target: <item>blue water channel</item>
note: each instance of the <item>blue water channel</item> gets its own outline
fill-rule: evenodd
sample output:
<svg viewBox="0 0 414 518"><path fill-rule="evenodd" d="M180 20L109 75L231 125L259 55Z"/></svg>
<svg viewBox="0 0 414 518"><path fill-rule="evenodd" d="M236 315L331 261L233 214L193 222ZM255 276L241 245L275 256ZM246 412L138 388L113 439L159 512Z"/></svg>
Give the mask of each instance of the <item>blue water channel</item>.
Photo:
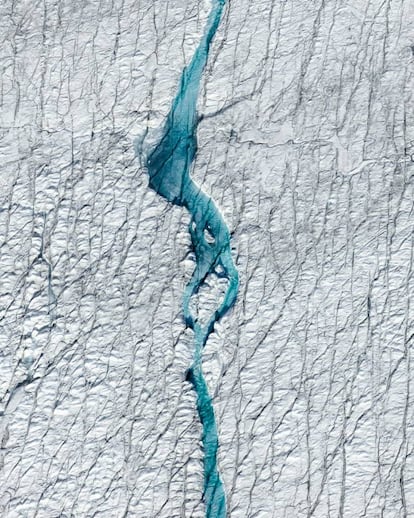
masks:
<svg viewBox="0 0 414 518"><path fill-rule="evenodd" d="M226 514L226 501L224 487L217 467L218 435L213 406L202 370L202 352L209 336L214 329L214 325L235 303L239 283L238 274L231 255L229 230L219 210L213 200L199 188L189 175L197 150L197 128L199 119L196 108L201 78L207 62L211 43L220 23L223 11L225 0L212 0L212 6L203 36L189 65L183 69L179 87L164 125L158 143L147 153L144 164L149 176L149 186L160 195L173 204L185 207L192 216L189 229L196 262L195 269L189 282L185 289L183 300L183 311L186 324L194 331L195 348L193 362L187 372L186 379L192 384L197 396L197 408L202 426L202 442L204 454L204 499L207 518L224 518ZM216 275L227 280L227 288L220 305L206 322L200 323L190 310L190 298L197 293L209 275Z"/></svg>

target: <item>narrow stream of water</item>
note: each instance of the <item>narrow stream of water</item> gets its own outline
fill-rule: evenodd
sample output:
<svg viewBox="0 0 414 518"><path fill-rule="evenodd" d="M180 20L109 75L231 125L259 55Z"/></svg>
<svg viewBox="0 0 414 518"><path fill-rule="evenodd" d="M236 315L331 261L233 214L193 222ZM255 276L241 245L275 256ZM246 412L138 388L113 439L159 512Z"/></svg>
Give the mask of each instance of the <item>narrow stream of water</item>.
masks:
<svg viewBox="0 0 414 518"><path fill-rule="evenodd" d="M196 261L196 265L191 279L185 290L183 300L183 311L186 323L194 332L195 346L193 362L188 371L186 379L191 383L197 395L197 407L202 427L202 441L204 453L204 498L207 518L226 518L226 502L224 489L217 466L218 436L213 406L202 370L202 351L216 323L232 306L236 300L239 282L238 273L231 256L230 235L228 228L214 201L199 188L190 176L190 170L197 152L197 134L198 116L196 108L200 83L208 58L211 42L219 26L224 6L226 0L212 0L212 6L203 36L188 67L183 70L179 87L164 126L158 143L147 155L145 165L150 179L149 184L151 188L173 204L186 207L192 217L189 228ZM190 310L190 298L196 294L210 273L227 279L227 288L222 301L218 308L204 324L200 323Z"/></svg>

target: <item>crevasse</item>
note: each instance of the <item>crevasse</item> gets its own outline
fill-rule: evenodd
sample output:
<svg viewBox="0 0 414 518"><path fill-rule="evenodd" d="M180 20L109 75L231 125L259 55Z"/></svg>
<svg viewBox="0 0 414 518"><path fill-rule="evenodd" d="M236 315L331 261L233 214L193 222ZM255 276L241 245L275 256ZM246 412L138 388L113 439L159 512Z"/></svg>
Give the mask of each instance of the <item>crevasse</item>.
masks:
<svg viewBox="0 0 414 518"><path fill-rule="evenodd" d="M204 34L189 65L183 70L179 87L164 125L158 142L147 155L144 164L149 176L149 186L171 203L186 207L192 216L189 228L196 261L196 265L190 281L185 290L183 300L183 312L186 323L194 332L195 347L193 362L188 370L186 378L192 385L197 395L197 407L202 427L202 442L204 453L204 498L207 518L222 518L226 516L226 502L224 489L217 466L218 436L214 410L202 369L202 351L216 323L232 306L236 299L238 288L238 273L231 256L230 235L228 228L214 201L199 188L190 176L190 170L197 152L197 135L198 115L196 110L200 81L207 62L211 42L219 26L223 11L225 0L213 0ZM209 274L213 273L228 280L227 287L222 302L206 323L201 324L190 310L190 298L197 293ZM205 235L206 230L211 237L207 241Z"/></svg>

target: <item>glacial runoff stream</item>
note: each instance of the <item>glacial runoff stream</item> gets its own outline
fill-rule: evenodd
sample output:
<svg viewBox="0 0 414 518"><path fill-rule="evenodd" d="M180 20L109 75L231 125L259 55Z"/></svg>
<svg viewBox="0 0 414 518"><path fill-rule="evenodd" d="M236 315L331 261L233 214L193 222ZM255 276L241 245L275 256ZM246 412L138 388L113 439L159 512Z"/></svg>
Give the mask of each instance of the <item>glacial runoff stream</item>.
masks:
<svg viewBox="0 0 414 518"><path fill-rule="evenodd" d="M191 215L189 230L196 261L195 269L189 283L185 289L183 300L183 311L186 324L193 330L195 343L193 361L187 372L186 378L192 385L197 395L197 408L202 427L202 441L204 456L204 499L207 518L224 518L226 514L226 501L224 487L217 467L218 435L213 405L202 370L202 351L216 323L235 303L239 283L238 274L231 255L229 230L219 210L213 200L197 186L189 174L197 152L197 128L199 119L196 109L200 83L208 58L211 43L219 26L226 0L212 0L212 6L203 36L189 65L183 69L178 90L161 132L158 143L147 153L144 164L149 176L149 186L160 195L173 204L185 207ZM214 274L227 280L227 286L223 299L217 309L206 322L200 323L190 310L190 298L199 291L209 274Z"/></svg>

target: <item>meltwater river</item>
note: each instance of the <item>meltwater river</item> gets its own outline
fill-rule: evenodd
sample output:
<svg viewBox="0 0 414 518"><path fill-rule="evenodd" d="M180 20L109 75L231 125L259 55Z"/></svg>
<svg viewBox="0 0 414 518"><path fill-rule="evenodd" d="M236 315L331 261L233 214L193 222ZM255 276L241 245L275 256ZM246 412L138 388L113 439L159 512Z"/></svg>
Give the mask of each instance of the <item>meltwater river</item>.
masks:
<svg viewBox="0 0 414 518"><path fill-rule="evenodd" d="M186 379L192 384L197 396L197 408L202 426L202 441L204 453L204 498L207 518L224 518L226 514L226 501L224 488L217 466L217 453L219 444L214 410L202 369L202 351L216 323L232 306L236 299L239 284L238 273L231 256L229 229L215 203L191 178L190 171L197 152L197 129L199 118L196 110L200 81L207 62L211 43L220 23L226 0L212 0L212 6L203 36L189 65L183 70L178 90L160 135L158 142L146 155L145 164L149 177L149 186L159 194L173 204L186 207L192 216L189 228L196 261L196 265L191 279L185 290L183 300L183 312L186 323L194 332L195 344L193 362L188 370ZM190 310L190 298L197 293L209 274L215 274L227 280L227 288L223 299L217 309L205 323L200 323Z"/></svg>

